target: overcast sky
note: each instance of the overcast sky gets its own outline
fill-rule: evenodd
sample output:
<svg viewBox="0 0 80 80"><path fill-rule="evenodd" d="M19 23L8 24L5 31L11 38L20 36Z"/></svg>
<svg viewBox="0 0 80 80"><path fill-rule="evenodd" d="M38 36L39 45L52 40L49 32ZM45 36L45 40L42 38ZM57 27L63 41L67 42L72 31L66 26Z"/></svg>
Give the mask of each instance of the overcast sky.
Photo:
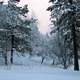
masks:
<svg viewBox="0 0 80 80"><path fill-rule="evenodd" d="M50 23L49 19L50 17L50 13L47 11L46 10L49 5L48 1L49 3L49 0L20 0L20 5L28 4L29 10L30 8L33 12L34 10L35 15L38 19L39 23L39 30L44 34L49 31L49 27L48 26ZM5 1L6 1L7 0L5 0Z"/></svg>

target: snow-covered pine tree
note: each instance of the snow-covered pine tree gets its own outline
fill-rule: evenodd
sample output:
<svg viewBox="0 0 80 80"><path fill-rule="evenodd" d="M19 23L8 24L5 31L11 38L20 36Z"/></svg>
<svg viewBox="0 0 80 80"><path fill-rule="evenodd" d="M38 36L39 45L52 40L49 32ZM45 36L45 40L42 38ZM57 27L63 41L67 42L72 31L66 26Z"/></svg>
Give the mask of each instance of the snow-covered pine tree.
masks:
<svg viewBox="0 0 80 80"><path fill-rule="evenodd" d="M37 55L37 48L39 47L40 41L40 33L38 29L39 25L38 27L38 21L34 12L35 11L31 11L31 17L32 23L30 24L31 30L31 34L30 32L31 36L31 40L30 41L32 49L30 55Z"/></svg>
<svg viewBox="0 0 80 80"><path fill-rule="evenodd" d="M80 8L79 6L80 2L77 0L50 0L51 3L52 1L52 6L48 7L47 11L48 10L51 11L51 20L54 26L52 32L50 33L57 32L58 32L58 39L60 50L60 51L64 53L63 56L65 56L65 53L68 54L68 51L70 55L69 56L73 54L74 54L74 70L79 70L78 61L78 51L77 53L78 49L77 42L79 38L80 37L75 36L77 35L76 30L77 29L79 28L75 25L75 23L77 24L76 20L77 18L75 17L78 12L79 15L80 10L79 12ZM63 58L63 59L63 61L67 61L65 60L64 59L68 59L67 58ZM74 27L74 31L73 29ZM63 43L64 41L64 45ZM65 67L65 64L64 65Z"/></svg>
<svg viewBox="0 0 80 80"><path fill-rule="evenodd" d="M11 51L11 59L10 60L12 64L13 62L13 48L14 48L18 51L22 52L23 51L29 50L30 47L29 44L30 46L29 42L30 38L29 40L30 36L30 32L31 30L29 26L31 22L30 20L27 20L27 16L24 15L27 15L28 11L27 5L26 5L22 8L23 7L19 7L15 4L11 4L9 2L7 6L7 3L6 5L0 4L0 17L1 15L0 20L0 31L4 33L4 42L6 42L2 44L1 47L5 44L4 48L6 48L2 50L5 51L6 56L5 59L6 65L7 63L7 59L6 61L7 57L6 59L7 55L7 52L10 51ZM3 37L2 35L1 39L1 41ZM22 48L19 47L20 45L21 47ZM24 49L26 50L23 50Z"/></svg>

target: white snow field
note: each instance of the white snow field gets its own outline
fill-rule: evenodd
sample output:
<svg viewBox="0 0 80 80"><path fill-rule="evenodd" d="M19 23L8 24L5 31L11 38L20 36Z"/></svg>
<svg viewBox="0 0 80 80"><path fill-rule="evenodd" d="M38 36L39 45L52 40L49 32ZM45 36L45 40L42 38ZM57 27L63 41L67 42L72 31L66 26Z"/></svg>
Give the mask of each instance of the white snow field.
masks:
<svg viewBox="0 0 80 80"><path fill-rule="evenodd" d="M80 71L78 72L76 72L70 69L69 70L65 70L58 68L52 67L54 66L44 64L40 64L40 58L36 58L22 57L15 57L14 60L15 64L14 65L4 66L5 65L0 66L0 80L80 80Z"/></svg>

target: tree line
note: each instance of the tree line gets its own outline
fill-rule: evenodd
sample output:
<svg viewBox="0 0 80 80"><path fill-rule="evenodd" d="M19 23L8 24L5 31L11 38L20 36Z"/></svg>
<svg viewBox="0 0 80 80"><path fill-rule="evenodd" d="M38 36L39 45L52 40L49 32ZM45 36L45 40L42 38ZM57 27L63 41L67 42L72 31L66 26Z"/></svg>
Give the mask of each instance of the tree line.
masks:
<svg viewBox="0 0 80 80"><path fill-rule="evenodd" d="M47 8L48 9L46 10L51 12L51 19L50 17L51 23L51 27L50 25L51 30L50 33L45 34L47 35L43 35L39 32L38 27L38 21L35 15L33 13L30 19L27 17L29 17L28 13L29 13L28 5L24 5L23 7L20 7L15 4L7 3L9 4L2 4L4 3L0 2L0 54L4 59L6 65L8 65L8 59L10 56L10 63L13 64L14 62L14 58L13 60L14 54L14 49L18 52L20 52L23 56L25 52L26 53L29 53L30 56L32 56L36 55L42 57L41 64L44 63L44 60L49 58L52 59L52 64L55 65L59 65L63 66L64 69L66 69L71 66L74 65L74 70L79 70L79 64L78 60L80 57L80 53L79 55L80 49L80 36L79 38L80 31L79 26L80 28L80 1L78 0L52 0L48 1L52 3L52 5Z"/></svg>

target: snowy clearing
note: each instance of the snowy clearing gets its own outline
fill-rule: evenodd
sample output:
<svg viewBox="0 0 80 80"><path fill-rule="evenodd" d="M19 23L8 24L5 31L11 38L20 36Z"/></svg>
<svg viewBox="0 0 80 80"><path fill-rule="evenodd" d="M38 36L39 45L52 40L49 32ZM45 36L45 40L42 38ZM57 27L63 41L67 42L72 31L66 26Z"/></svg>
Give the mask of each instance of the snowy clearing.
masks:
<svg viewBox="0 0 80 80"><path fill-rule="evenodd" d="M72 70L65 70L58 68L56 68L52 66L38 63L39 62L35 63L37 62L33 61L37 59L26 57L22 57L22 60L21 57L17 57L17 59L15 56L15 60L14 60L16 64L7 66L2 66L4 65L0 66L0 80L80 80L80 71L78 72L76 72ZM41 58L38 59L37 57L38 62L40 59ZM21 64L19 63L17 62L21 62Z"/></svg>

